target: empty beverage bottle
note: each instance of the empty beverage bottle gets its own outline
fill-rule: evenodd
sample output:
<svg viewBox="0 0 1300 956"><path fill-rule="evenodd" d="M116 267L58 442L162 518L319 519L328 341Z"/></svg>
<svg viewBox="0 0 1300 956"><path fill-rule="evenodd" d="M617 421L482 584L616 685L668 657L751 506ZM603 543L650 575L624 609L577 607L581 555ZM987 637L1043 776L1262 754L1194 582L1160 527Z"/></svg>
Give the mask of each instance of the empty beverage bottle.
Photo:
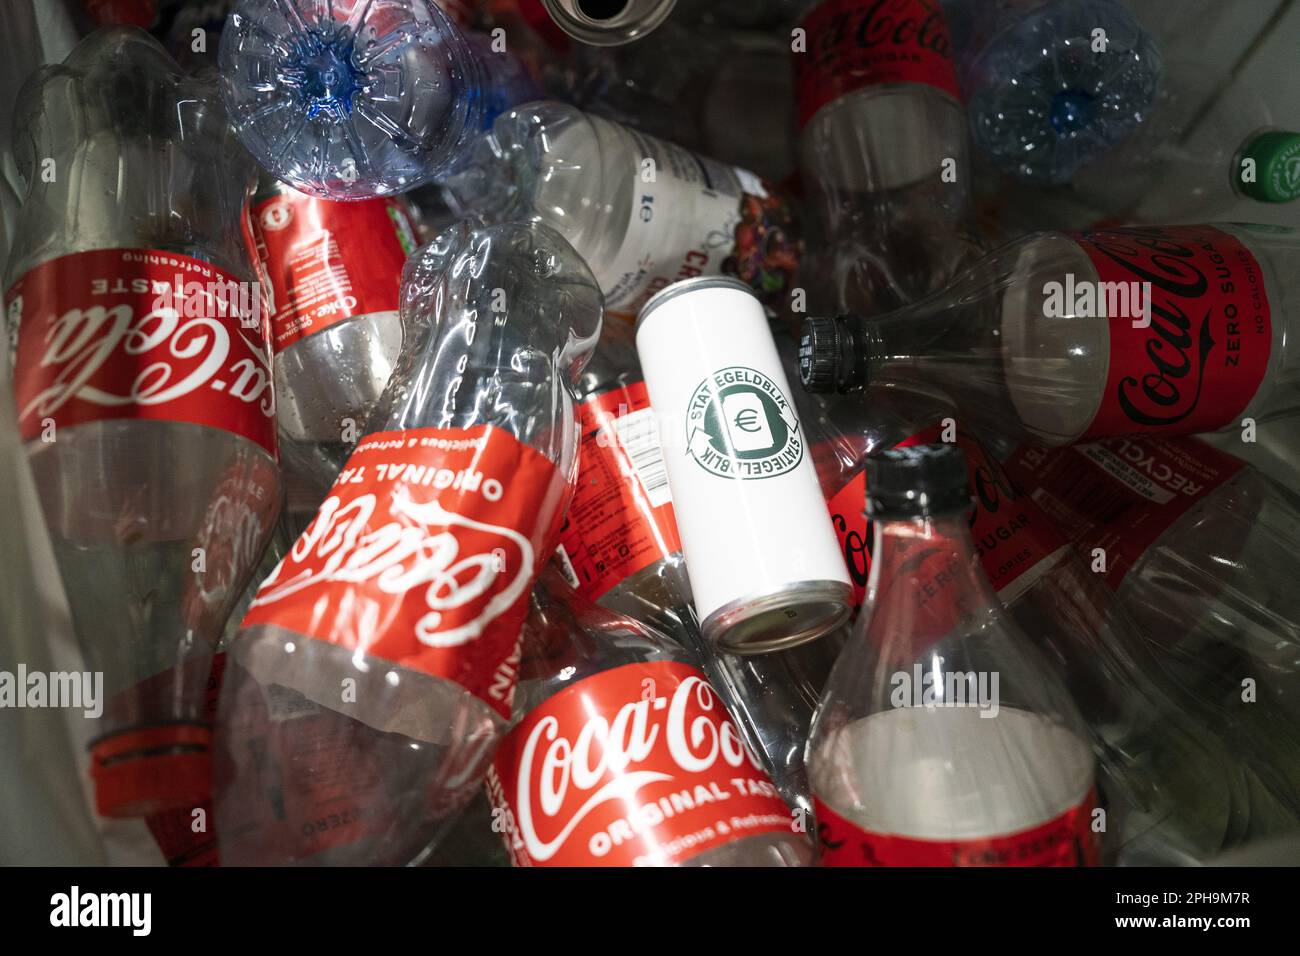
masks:
<svg viewBox="0 0 1300 956"><path fill-rule="evenodd" d="M551 551L572 491L577 452L572 387L600 333L600 293L586 265L562 238L544 226L517 224L478 229L467 223L451 229L421 251L414 288L403 291L416 311L412 334L367 429L311 524L260 589L232 646L220 711L216 805L221 851L225 862L407 863L419 857L471 798L510 715L528 589ZM292 812L269 828L245 817L268 787L296 797ZM299 717L311 726L293 731Z"/></svg>
<svg viewBox="0 0 1300 956"><path fill-rule="evenodd" d="M720 699L690 654L655 630L580 599L552 566L536 585L524 635L514 722L495 755L487 781L488 795L505 824L503 836L516 866L796 866L808 863L814 854L805 834L795 831L795 818L744 742Z"/></svg>
<svg viewBox="0 0 1300 956"><path fill-rule="evenodd" d="M552 19L564 32L583 43L600 46L613 46L638 40L657 28L673 10L676 0L540 0L541 4ZM538 0L521 0L521 4L534 3Z"/></svg>
<svg viewBox="0 0 1300 956"><path fill-rule="evenodd" d="M185 78L156 40L134 27L93 32L58 66L45 67L32 76L17 102L18 164L28 184L6 279L8 316L18 332L14 384L19 423L88 670L103 672L108 701L91 755L97 810L105 816L145 816L175 806L195 806L209 789L211 729L202 709L215 644L270 535L281 503L267 322L256 308L254 272L238 237L241 208L253 184L253 169L230 132L212 77Z"/></svg>
<svg viewBox="0 0 1300 956"><path fill-rule="evenodd" d="M1207 699L1229 703L1236 712L1281 707L1293 722L1300 718L1300 611L1290 563L1300 552L1300 498L1238 459L1197 440L1136 436L1049 450L1025 446L1008 459L1008 468L1118 596L1161 653L1168 669ZM1242 679L1254 679L1262 703L1242 703Z"/></svg>
<svg viewBox="0 0 1300 956"><path fill-rule="evenodd" d="M580 450L577 488L560 533L557 560L571 586L585 598L650 625L678 641L699 660L752 751L762 759L769 776L791 806L811 810L803 764L803 749L813 711L842 641L837 634L788 651L743 657L719 652L702 634L695 612L660 443L660 429L643 380L630 325L616 320L605 323L600 342L579 383Z"/></svg>
<svg viewBox="0 0 1300 956"><path fill-rule="evenodd" d="M278 428L288 487L288 509L295 514L313 514L362 431L366 418L386 386L402 344L399 297L403 265L416 246L416 226L405 200L394 196L349 202L324 200L301 193L264 175L249 214L253 249L261 267L272 332Z"/></svg>
<svg viewBox="0 0 1300 956"><path fill-rule="evenodd" d="M399 193L434 178L463 159L470 144L501 111L536 94L520 63L485 37L462 32L433 0L334 0L326 5L310 0L239 0L221 37L219 60L223 78L221 92L241 141L267 170L296 189L327 199L356 199Z"/></svg>
<svg viewBox="0 0 1300 956"><path fill-rule="evenodd" d="M960 76L974 141L993 166L1021 180L1042 185L1068 182L1078 171L1132 134L1151 110L1162 81L1162 57L1156 44L1131 11L1115 0L982 0L961 5L958 55Z"/></svg>
<svg viewBox="0 0 1300 956"><path fill-rule="evenodd" d="M1093 755L1085 731L1066 688L999 603L979 565L966 519L971 498L964 455L952 445L924 445L883 452L868 459L868 510L874 522L875 546L868 595L870 606L831 675L809 742L808 759L823 864L856 866L1091 865L1098 862L1098 814Z"/></svg>
<svg viewBox="0 0 1300 956"><path fill-rule="evenodd" d="M1274 798L1239 755L1241 743L1224 713L1169 680L1120 602L1074 553L1046 515L1009 478L988 446L958 423L956 410L940 393L916 388L874 387L867 403L830 401L826 418L859 441L864 451L855 459L831 455L822 460L823 487L839 489L828 502L851 576L864 596L872 562L873 527L866 515L866 456L869 452L947 440L965 453L973 499L968 523L981 566L1007 611L1069 687L1087 728L1099 768L1099 782L1109 818L1105 840L1107 855L1122 862L1177 863L1208 859L1224 849L1269 832L1284 832L1299 819L1285 805L1300 811L1300 801Z"/></svg>
<svg viewBox="0 0 1300 956"><path fill-rule="evenodd" d="M918 383L940 388L955 400L964 420L981 429L1053 445L1120 434L1151 433L1165 436L1206 432L1282 417L1300 408L1293 328L1299 293L1300 235L1274 226L1224 225L1137 227L1072 234L1038 232L1001 248L975 263L949 286L925 300L880 317L811 318L805 323L800 348L800 378L811 391L847 391L869 383Z"/></svg>
<svg viewBox="0 0 1300 956"><path fill-rule="evenodd" d="M446 183L459 208L499 221L534 220L552 226L569 240L590 265L599 282L609 312L630 317L656 292L681 278L725 274L737 276L771 307L781 307L793 285L802 246L794 208L788 197L747 170L726 166L560 102L529 103L502 116L476 149L474 163Z"/></svg>
<svg viewBox="0 0 1300 956"><path fill-rule="evenodd" d="M1072 192L1105 215L1128 222L1183 222L1256 217L1236 210L1243 202L1269 205L1289 203L1300 197L1300 132L1277 124L1278 116L1256 95L1231 86L1221 91L1207 87L1206 80L1180 80L1161 90L1155 109L1126 141L1081 170L1070 183ZM1180 76L1204 67L1200 62L1180 68ZM1207 118L1201 104L1215 104Z"/></svg>
<svg viewBox="0 0 1300 956"><path fill-rule="evenodd" d="M796 84L800 170L818 221L814 225L820 249L803 283L827 298L813 302L814 308L879 313L911 302L939 288L978 252L970 190L965 113L958 88L943 10L932 0L866 3L859 0L823 0L807 9L792 54Z"/></svg>

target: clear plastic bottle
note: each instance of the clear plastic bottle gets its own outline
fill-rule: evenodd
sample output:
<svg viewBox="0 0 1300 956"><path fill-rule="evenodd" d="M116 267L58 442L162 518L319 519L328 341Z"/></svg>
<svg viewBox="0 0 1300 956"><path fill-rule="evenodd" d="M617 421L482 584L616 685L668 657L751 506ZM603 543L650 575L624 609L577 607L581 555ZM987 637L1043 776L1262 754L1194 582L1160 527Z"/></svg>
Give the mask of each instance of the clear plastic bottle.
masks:
<svg viewBox="0 0 1300 956"><path fill-rule="evenodd" d="M671 865L700 866L798 866L812 860L812 846L794 827L794 817L753 756L690 653L648 627L588 603L569 588L554 567L538 581L526 625L515 720L495 756L486 789L507 822L504 837L517 865L584 866Z"/></svg>
<svg viewBox="0 0 1300 956"><path fill-rule="evenodd" d="M834 523L853 579L865 588L871 568L872 524L866 517L865 458L874 451L949 437L966 454L974 501L969 522L982 568L1009 614L1039 648L1070 689L1084 719L1099 767L1099 780L1110 817L1104 841L1107 855L1125 863L1180 863L1206 859L1261 832L1283 831L1300 817L1300 801L1272 795L1237 755L1241 749L1222 710L1188 694L1168 679L1124 607L1067 546L1046 515L1010 481L992 451L958 421L957 412L941 393L915 388L877 386L869 390L868 404L832 399L825 410L832 430L841 428L860 454L823 456L821 468Z"/></svg>
<svg viewBox="0 0 1300 956"><path fill-rule="evenodd" d="M1195 440L1136 436L1048 451L1025 446L1009 458L1008 467L1079 551L1095 563L1098 548L1105 557L1103 578L1141 629L1163 669L1195 699L1223 713L1222 727L1262 773L1280 775L1291 794L1300 782L1300 614L1291 567L1300 554L1300 499L1237 459ZM1251 679L1253 694L1244 693L1244 680Z"/></svg>
<svg viewBox="0 0 1300 956"><path fill-rule="evenodd" d="M1090 865L1098 862L1094 762L1085 731L1066 688L999 603L979 565L966 517L971 498L964 455L952 445L924 445L884 452L868 460L869 509L875 523L875 553L868 592L870 607L831 675L809 740L808 761L824 865Z"/></svg>
<svg viewBox="0 0 1300 956"><path fill-rule="evenodd" d="M1161 52L1134 14L1115 0L988 0L967 6L972 21L963 24L959 71L975 143L995 167L1026 182L1048 184L1067 183L1076 172L1134 133L1152 108L1162 81Z"/></svg>
<svg viewBox="0 0 1300 956"><path fill-rule="evenodd" d="M1130 137L1080 170L1071 183L1071 192L1103 214L1128 223L1145 222L1163 223L1244 219L1254 221L1258 216L1238 209L1243 203L1286 204L1300 197L1300 132L1282 126L1282 116L1267 106L1256 90L1247 91L1235 84L1219 89L1209 85L1201 61L1168 65L1169 81L1163 85L1149 114Z"/></svg>
<svg viewBox="0 0 1300 956"><path fill-rule="evenodd" d="M562 238L544 226L516 224L479 229L465 222L421 250L403 296L414 315L413 332L363 438L310 526L260 590L232 647L220 711L216 807L223 859L229 862L404 863L420 857L471 798L509 716L528 589L549 553L570 496L577 460L572 388L600 333L600 294L586 265ZM286 795L277 820L255 818L267 787Z"/></svg>
<svg viewBox="0 0 1300 956"><path fill-rule="evenodd" d="M15 386L21 430L88 669L103 672L107 702L91 758L98 811L106 816L139 816L199 802L209 786L210 727L203 714L203 696L214 646L270 535L283 498L275 451L268 329L264 318L244 309L255 282L237 224L253 182L253 169L229 131L212 76L185 77L154 38L132 27L93 32L60 65L44 67L31 77L17 103L18 163L28 184L6 277L8 317L17 327Z"/></svg>
<svg viewBox="0 0 1300 956"><path fill-rule="evenodd" d="M291 512L313 514L346 459L388 381L402 344L399 297L403 266L417 244L415 224L406 201L395 196L341 203L305 195L264 175L249 212L253 250L260 263L272 329L278 430L289 489L288 507Z"/></svg>
<svg viewBox="0 0 1300 956"><path fill-rule="evenodd" d="M527 219L543 222L561 232L590 264L611 312L631 317L653 294L676 280L703 275L731 274L746 282L770 306L780 306L792 288L802 247L795 211L789 199L748 171L724 165L564 104L548 101L524 105L500 117L476 149L474 162L446 183L460 208L500 221Z"/></svg>
<svg viewBox="0 0 1300 956"><path fill-rule="evenodd" d="M818 243L804 283L814 295L813 308L838 311L855 310L870 315L894 309L940 288L979 252L971 201L965 113L957 86L944 16L938 5L915 0L889 4L826 0L810 5L800 24L807 47L794 52L801 174L817 217Z"/></svg>
<svg viewBox="0 0 1300 956"><path fill-rule="evenodd" d="M923 301L877 318L809 319L800 345L801 379L811 391L852 390L867 383L914 382L941 388L957 402L964 419L984 430L1055 445L1109 435L1149 432L1169 436L1237 427L1247 417L1260 424L1300 409L1300 353L1294 346L1293 317L1300 292L1300 234L1277 227L1225 224L1213 226L1136 227L1076 234L1036 233L1003 247L974 264L945 289Z"/></svg>
<svg viewBox="0 0 1300 956"><path fill-rule="evenodd" d="M221 37L222 94L242 142L269 172L301 191L329 199L356 199L398 193L424 183L462 161L472 140L505 108L536 95L524 68L507 53L493 51L490 40L461 31L433 0L338 0L322 6L313 0L239 0Z"/></svg>

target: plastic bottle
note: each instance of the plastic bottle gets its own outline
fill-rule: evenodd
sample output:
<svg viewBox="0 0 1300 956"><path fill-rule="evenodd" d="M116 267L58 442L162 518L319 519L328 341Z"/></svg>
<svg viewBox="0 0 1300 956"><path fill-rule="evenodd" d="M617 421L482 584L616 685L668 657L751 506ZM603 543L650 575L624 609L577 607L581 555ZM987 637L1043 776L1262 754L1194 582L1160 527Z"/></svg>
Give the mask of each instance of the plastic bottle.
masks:
<svg viewBox="0 0 1300 956"><path fill-rule="evenodd" d="M496 754L487 783L489 797L506 822L503 836L517 865L574 866L682 865L691 866L788 866L809 863L813 848L794 828L794 819L689 653L653 629L588 603L568 588L554 568L538 581L526 627L515 720Z"/></svg>
<svg viewBox="0 0 1300 956"><path fill-rule="evenodd" d="M971 496L962 453L952 445L924 445L884 452L868 460L868 506L875 524L875 554L868 591L870 608L832 673L810 737L808 759L824 865L1091 865L1098 862L1094 763L1083 726L1067 690L996 599L980 567L965 519Z"/></svg>
<svg viewBox="0 0 1300 956"><path fill-rule="evenodd" d="M503 110L536 94L520 64L504 52L496 52L487 38L465 33L431 0L406 0L376 5L368 0L338 0L322 7L313 0L239 0L221 37L222 94L242 142L268 171L298 190L329 199L358 199L402 192L438 176L463 159L471 142Z"/></svg>
<svg viewBox="0 0 1300 956"><path fill-rule="evenodd" d="M232 137L211 76L185 77L155 39L132 27L91 33L60 66L44 67L31 77L17 103L18 162L28 185L6 278L8 319L18 329L14 384L23 438L88 669L103 673L107 701L91 759L98 811L105 816L141 816L198 802L208 790L211 730L203 715L203 696L215 644L273 529L282 494L275 444L268 330L265 317L247 308L257 283L239 236L239 215L253 182L253 169Z"/></svg>
<svg viewBox="0 0 1300 956"><path fill-rule="evenodd" d="M232 647L220 711L216 806L223 858L230 862L406 863L423 855L473 795L510 714L528 589L551 550L572 490L577 454L571 389L600 333L600 294L585 264L561 237L545 227L517 224L479 229L466 222L424 247L404 297L417 311L415 330L367 429L313 522L261 588ZM268 785L285 793L286 808L273 826L245 817Z"/></svg>
<svg viewBox="0 0 1300 956"><path fill-rule="evenodd" d="M1060 184L1133 133L1146 118L1162 82L1162 58L1159 49L1132 12L1114 0L996 0L967 5L972 20L962 26L963 41L959 50L959 72L975 144L996 168L1030 183Z"/></svg>
<svg viewBox="0 0 1300 956"><path fill-rule="evenodd" d="M1300 288L1300 236L1281 227L1236 225L1136 227L1075 234L1037 233L994 251L929 299L878 318L809 319L800 345L801 379L811 391L850 390L866 384L915 382L940 388L955 400L965 420L981 429L1053 445L1118 434L1149 433L1167 436L1239 427L1244 420L1262 423L1300 409L1292 317Z"/></svg>

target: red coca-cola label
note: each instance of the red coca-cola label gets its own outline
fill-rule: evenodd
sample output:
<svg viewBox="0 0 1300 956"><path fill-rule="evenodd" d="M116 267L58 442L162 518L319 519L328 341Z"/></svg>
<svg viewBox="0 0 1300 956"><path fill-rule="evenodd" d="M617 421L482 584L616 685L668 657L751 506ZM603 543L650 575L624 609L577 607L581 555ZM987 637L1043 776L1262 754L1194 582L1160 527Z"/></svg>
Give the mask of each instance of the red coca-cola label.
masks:
<svg viewBox="0 0 1300 956"><path fill-rule="evenodd" d="M1211 226L1173 226L1169 227L1138 227L1082 233L1074 238L1092 261L1103 287L1130 290L1128 315L1121 306L1109 318L1109 365L1104 396L1084 438L1154 431L1167 436L1214 431L1236 420L1256 394L1267 370L1272 342L1270 307L1260 266L1248 248L1235 237ZM1149 302L1149 316L1138 312L1132 302Z"/></svg>
<svg viewBox="0 0 1300 956"><path fill-rule="evenodd" d="M824 105L855 90L869 86L897 83L925 84L960 99L948 29L938 0L825 0L803 19L807 50L793 52L799 127L803 127Z"/></svg>
<svg viewBox="0 0 1300 956"><path fill-rule="evenodd" d="M1240 471L1245 463L1196 439L1132 436L1049 450L1024 445L1006 464L1014 480L1029 492L1037 505L1114 589L1144 553L1170 526ZM1105 565L1097 564L1096 549L1100 549Z"/></svg>
<svg viewBox="0 0 1300 956"><path fill-rule="evenodd" d="M241 626L269 623L457 682L508 718L516 676L521 622L526 612L529 588L552 549L569 489L567 481L546 457L500 429L485 425L465 429L422 428L367 435L349 458L311 524L260 588Z"/></svg>
<svg viewBox="0 0 1300 956"><path fill-rule="evenodd" d="M120 248L70 254L41 264L23 274L6 295L8 314L19 323L14 385L22 439L28 441L53 435L60 429L95 421L126 418L186 422L226 430L259 444L273 456L276 451L268 327L259 307L255 283L244 283L214 265L176 253Z"/></svg>
<svg viewBox="0 0 1300 956"><path fill-rule="evenodd" d="M1099 842L1091 827L1093 812L1097 805L1095 792L1091 791L1082 802L1048 821L1013 833L958 840L932 840L867 831L837 814L821 800L814 797L821 865L859 867L893 866L906 867L973 867L1008 866L1069 867L1096 866L1099 862Z"/></svg>
<svg viewBox="0 0 1300 956"><path fill-rule="evenodd" d="M1004 602L1010 602L1052 565L1047 560L1067 543L1029 496L1020 493L999 464L977 440L959 432L954 441L966 456L974 501L970 517L971 533L984 571ZM855 605L861 605L870 573L873 531L865 512L865 471L860 471L828 503L834 529L839 539L854 590ZM894 447L905 447L939 442L943 429L935 425L904 440Z"/></svg>
<svg viewBox="0 0 1300 956"><path fill-rule="evenodd" d="M605 671L565 688L532 711L503 739L488 775L487 792L504 824L506 844L516 866L618 866L675 864L735 840L767 833L792 833L792 814L743 742L718 697L697 668L678 662L633 663Z"/></svg>
<svg viewBox="0 0 1300 956"><path fill-rule="evenodd" d="M356 316L398 311L400 280L405 260L416 244L414 225L400 201L388 197L352 202L328 201L287 189L253 207L249 217L253 246L267 284L273 348L278 353L304 337Z"/></svg>
<svg viewBox="0 0 1300 956"><path fill-rule="evenodd" d="M643 381L607 391L583 403L578 409L581 439L577 488L560 533L560 544L571 584L594 602L623 579L681 550L659 438L659 430Z"/></svg>

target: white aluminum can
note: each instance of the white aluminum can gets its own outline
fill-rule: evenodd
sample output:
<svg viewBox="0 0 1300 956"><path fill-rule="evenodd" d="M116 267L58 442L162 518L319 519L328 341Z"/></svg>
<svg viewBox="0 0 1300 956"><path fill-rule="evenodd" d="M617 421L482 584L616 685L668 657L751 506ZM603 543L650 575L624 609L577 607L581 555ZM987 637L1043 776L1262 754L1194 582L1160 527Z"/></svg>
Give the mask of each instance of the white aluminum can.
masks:
<svg viewBox="0 0 1300 956"><path fill-rule="evenodd" d="M670 285L646 302L637 319L636 343L650 400L656 414L675 514L695 603L704 635L721 649L735 653L759 653L790 647L818 638L842 624L850 614L852 588L762 304L742 282L728 277L699 277Z"/></svg>

